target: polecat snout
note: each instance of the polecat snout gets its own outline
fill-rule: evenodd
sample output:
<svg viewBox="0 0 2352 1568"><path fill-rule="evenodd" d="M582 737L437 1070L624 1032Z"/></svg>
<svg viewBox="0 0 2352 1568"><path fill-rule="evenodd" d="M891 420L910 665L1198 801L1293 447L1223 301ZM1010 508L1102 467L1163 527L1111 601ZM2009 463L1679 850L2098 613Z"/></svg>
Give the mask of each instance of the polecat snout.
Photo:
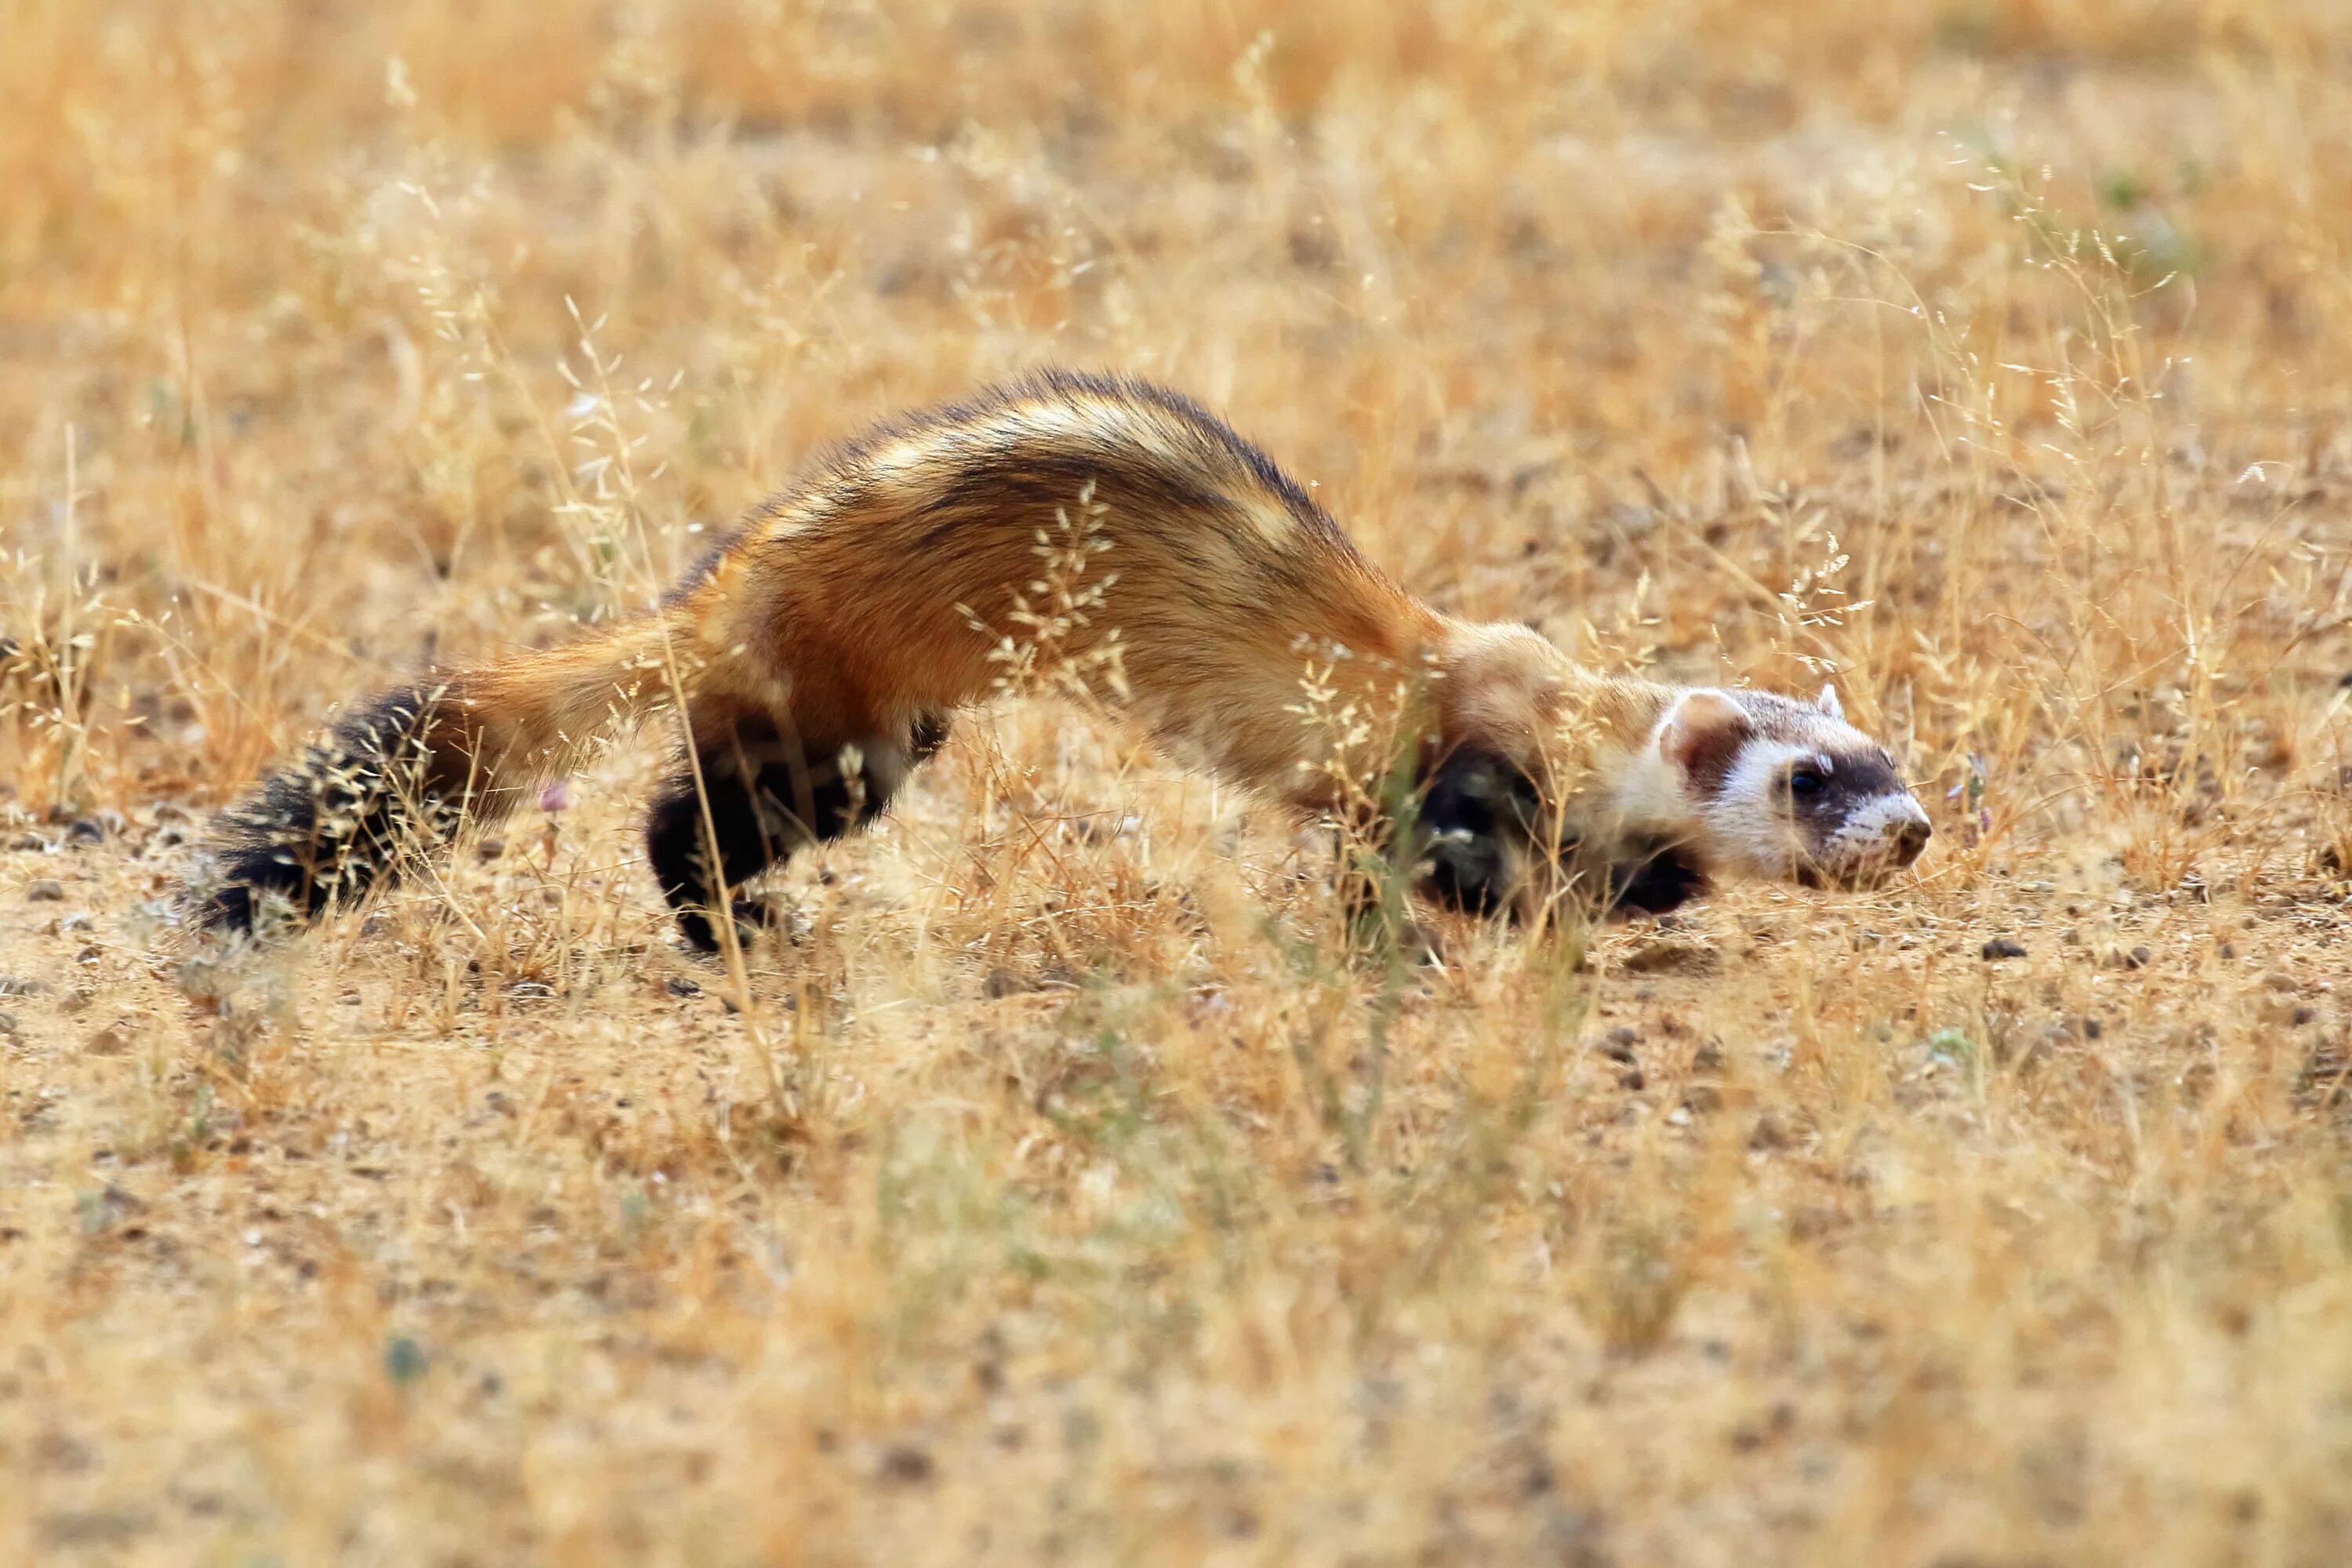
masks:
<svg viewBox="0 0 2352 1568"><path fill-rule="evenodd" d="M1052 372L881 426L824 457L803 481L761 507L656 611L551 648L435 675L360 708L225 816L221 884L204 903L207 921L243 929L271 905L305 918L389 880L466 818L496 818L603 732L667 711L688 749L654 801L646 833L648 868L690 942L709 949L736 889L807 845L868 824L946 734L950 717L1034 657L1045 626L1058 667L1172 752L1312 815L1357 815L1404 745L1425 760L1410 855L1428 896L1466 909L1519 908L1546 888L1616 908L1669 909L1720 871L1852 887L1916 856L1927 826L1883 751L1845 725L1828 693L1819 704L1594 676L1525 627L1464 623L1421 605L1360 554L1313 498L1263 453L1187 398L1143 382Z"/></svg>
<svg viewBox="0 0 2352 1568"><path fill-rule="evenodd" d="M1758 691L1687 688L1590 675L1536 634L1517 627L1465 626L1439 700L1459 739L1427 771L1412 846L1419 890L1456 909L1527 914L1530 903L1564 895L1602 908L1663 913L1694 895L1711 876L1735 874L1845 890L1873 887L1916 860L1932 834L1927 815L1902 783L1887 751L1846 723L1833 687L1811 702Z"/></svg>

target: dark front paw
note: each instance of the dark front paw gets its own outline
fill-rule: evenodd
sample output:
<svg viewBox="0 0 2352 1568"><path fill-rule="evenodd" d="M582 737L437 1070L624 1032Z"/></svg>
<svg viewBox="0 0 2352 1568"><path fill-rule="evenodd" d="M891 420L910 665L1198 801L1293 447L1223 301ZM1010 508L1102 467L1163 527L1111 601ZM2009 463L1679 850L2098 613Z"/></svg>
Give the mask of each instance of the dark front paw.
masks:
<svg viewBox="0 0 2352 1568"><path fill-rule="evenodd" d="M1495 837L1457 828L1432 835L1418 862L1415 889L1422 897L1446 909L1483 915L1496 913L1509 902L1513 881L1506 853Z"/></svg>
<svg viewBox="0 0 2352 1568"><path fill-rule="evenodd" d="M1612 913L1658 915L1675 910L1705 890L1706 877L1701 868L1672 850L1617 867L1611 870L1609 909Z"/></svg>
<svg viewBox="0 0 2352 1568"><path fill-rule="evenodd" d="M1533 782L1501 757L1466 747L1449 754L1427 777L1415 821L1414 888L1421 896L1451 910L1485 915L1499 913L1515 903L1519 861L1534 830L1539 808Z"/></svg>

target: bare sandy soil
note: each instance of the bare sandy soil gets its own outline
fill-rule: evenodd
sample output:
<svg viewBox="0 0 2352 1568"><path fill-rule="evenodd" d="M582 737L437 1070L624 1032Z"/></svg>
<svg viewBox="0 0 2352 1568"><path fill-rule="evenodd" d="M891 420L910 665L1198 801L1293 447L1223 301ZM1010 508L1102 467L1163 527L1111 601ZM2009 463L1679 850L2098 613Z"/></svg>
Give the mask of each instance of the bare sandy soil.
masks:
<svg viewBox="0 0 2352 1568"><path fill-rule="evenodd" d="M1458 1563L1993 1564L2339 1563L2352 1537L2352 1019L2345 931L2352 553L2352 16L2314 0L1781 3L1039 5L16 0L0 21L0 626L17 645L0 700L0 1560L31 1563ZM677 945L634 832L668 739L643 735L409 885L299 940L234 951L193 940L174 905L214 811L341 703L426 664L546 641L644 604L726 522L863 420L1048 361L1151 374L1200 395L1307 480L1378 561L1449 611L1528 619L1596 665L1808 690L1830 678L1917 783L1938 837L1910 879L1866 898L1738 887L1675 919L1551 937L1455 924L1442 969L1349 961L1318 840L1061 703L1023 695L971 716L884 829L794 865L740 979Z"/></svg>

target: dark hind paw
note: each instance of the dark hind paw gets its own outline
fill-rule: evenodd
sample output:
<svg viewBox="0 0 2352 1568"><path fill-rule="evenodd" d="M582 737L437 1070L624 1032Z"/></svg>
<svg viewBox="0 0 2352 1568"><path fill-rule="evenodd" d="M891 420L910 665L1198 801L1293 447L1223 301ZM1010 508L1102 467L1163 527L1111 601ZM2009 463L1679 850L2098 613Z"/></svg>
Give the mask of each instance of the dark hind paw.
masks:
<svg viewBox="0 0 2352 1568"><path fill-rule="evenodd" d="M776 924L772 909L763 900L746 899L733 900L730 909L740 945L748 947ZM716 927L704 909L692 908L678 911L677 923L681 933L691 946L704 953L716 953L721 949Z"/></svg>

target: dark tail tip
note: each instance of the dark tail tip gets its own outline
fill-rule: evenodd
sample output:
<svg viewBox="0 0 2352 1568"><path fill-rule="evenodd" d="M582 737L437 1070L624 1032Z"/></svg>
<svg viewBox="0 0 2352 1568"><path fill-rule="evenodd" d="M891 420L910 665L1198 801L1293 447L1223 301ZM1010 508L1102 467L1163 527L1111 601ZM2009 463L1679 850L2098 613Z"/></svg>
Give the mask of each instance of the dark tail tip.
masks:
<svg viewBox="0 0 2352 1568"><path fill-rule="evenodd" d="M307 868L281 851L265 845L233 848L221 858L219 885L199 892L194 922L202 928L245 935L255 934L280 923L308 924L334 902L331 889L320 882Z"/></svg>
<svg viewBox="0 0 2352 1568"><path fill-rule="evenodd" d="M257 899L255 889L248 886L231 884L218 889L202 900L195 909L195 922L200 928L243 935L251 933L254 928Z"/></svg>
<svg viewBox="0 0 2352 1568"><path fill-rule="evenodd" d="M218 886L196 891L196 923L207 928L250 934L285 917L305 924L332 906L395 879L404 847L446 841L468 801L460 758L444 754L433 721L443 694L439 688L416 688L392 693L347 716L296 764L269 777L223 817Z"/></svg>

